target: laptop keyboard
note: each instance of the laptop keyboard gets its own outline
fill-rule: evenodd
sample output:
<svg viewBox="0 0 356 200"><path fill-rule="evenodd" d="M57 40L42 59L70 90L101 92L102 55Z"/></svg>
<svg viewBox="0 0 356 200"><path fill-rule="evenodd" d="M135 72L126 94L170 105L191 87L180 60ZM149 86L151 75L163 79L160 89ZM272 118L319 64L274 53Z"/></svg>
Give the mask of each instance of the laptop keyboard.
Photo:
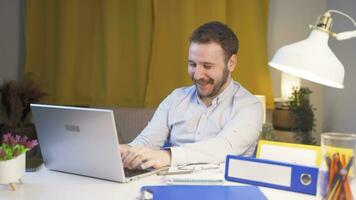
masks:
<svg viewBox="0 0 356 200"><path fill-rule="evenodd" d="M132 169L124 168L124 172L126 177L131 177L145 173L150 171L151 170L136 169Z"/></svg>

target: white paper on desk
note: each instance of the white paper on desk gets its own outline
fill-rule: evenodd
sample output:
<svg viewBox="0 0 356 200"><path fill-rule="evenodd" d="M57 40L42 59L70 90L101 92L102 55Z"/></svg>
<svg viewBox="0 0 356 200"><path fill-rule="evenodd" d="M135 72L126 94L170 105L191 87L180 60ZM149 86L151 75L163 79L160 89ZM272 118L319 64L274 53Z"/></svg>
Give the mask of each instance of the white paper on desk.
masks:
<svg viewBox="0 0 356 200"><path fill-rule="evenodd" d="M218 168L220 169L199 170L193 172L189 174L188 174L166 175L163 179L167 184L178 185L192 185L196 184L199 185L206 184L210 185L215 184L222 184L224 181L224 171L223 167ZM171 172L175 171L179 171L176 167L172 167L168 170Z"/></svg>
<svg viewBox="0 0 356 200"><path fill-rule="evenodd" d="M270 145L265 144L261 146L260 156L259 158L272 160L276 161L285 162L303 165L312 166L316 166L317 161L317 151L312 149L293 148L293 147L288 146L284 146Z"/></svg>

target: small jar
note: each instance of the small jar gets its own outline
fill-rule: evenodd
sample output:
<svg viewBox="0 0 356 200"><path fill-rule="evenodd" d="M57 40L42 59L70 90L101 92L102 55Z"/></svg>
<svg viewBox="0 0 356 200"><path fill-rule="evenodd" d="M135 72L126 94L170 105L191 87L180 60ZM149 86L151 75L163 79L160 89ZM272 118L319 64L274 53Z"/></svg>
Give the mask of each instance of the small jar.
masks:
<svg viewBox="0 0 356 200"><path fill-rule="evenodd" d="M317 199L329 200L330 199L343 199L347 200L356 199L356 187L355 168L356 138L356 134L346 133L322 133L321 138L322 162L319 170Z"/></svg>

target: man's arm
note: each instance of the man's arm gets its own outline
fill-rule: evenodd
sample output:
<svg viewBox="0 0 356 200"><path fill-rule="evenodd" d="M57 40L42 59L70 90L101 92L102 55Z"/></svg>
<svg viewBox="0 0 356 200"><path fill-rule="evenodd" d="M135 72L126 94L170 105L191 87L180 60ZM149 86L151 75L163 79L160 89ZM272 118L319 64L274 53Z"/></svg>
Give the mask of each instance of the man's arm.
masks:
<svg viewBox="0 0 356 200"><path fill-rule="evenodd" d="M172 94L171 94L164 100L163 100L156 110L152 118L148 124L144 129L132 142L127 145L132 146L144 146L149 148L158 150L162 148L169 135L168 119L168 115L170 104L171 104Z"/></svg>
<svg viewBox="0 0 356 200"><path fill-rule="evenodd" d="M174 95L172 93L160 104L150 122L140 134L130 143L124 147L122 151L120 149L121 156L125 167L130 168L140 168L144 169L152 167L155 168L159 168L165 166L170 165L171 159L171 155L170 150L161 150L165 141L167 140L169 134L168 119L168 114L171 102Z"/></svg>

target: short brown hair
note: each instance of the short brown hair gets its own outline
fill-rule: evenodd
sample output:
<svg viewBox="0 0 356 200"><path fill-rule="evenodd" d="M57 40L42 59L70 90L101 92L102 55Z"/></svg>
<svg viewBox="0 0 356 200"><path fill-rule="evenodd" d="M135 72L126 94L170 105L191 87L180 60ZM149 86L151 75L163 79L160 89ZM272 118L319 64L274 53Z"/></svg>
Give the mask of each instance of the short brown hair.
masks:
<svg viewBox="0 0 356 200"><path fill-rule="evenodd" d="M192 34L190 38L190 43L200 43L205 44L209 43L214 42L218 43L222 48L224 50L225 58L226 63L230 57L234 54L237 54L239 46L239 42L237 37L235 34L227 25L217 21L213 21L204 24L197 28Z"/></svg>

